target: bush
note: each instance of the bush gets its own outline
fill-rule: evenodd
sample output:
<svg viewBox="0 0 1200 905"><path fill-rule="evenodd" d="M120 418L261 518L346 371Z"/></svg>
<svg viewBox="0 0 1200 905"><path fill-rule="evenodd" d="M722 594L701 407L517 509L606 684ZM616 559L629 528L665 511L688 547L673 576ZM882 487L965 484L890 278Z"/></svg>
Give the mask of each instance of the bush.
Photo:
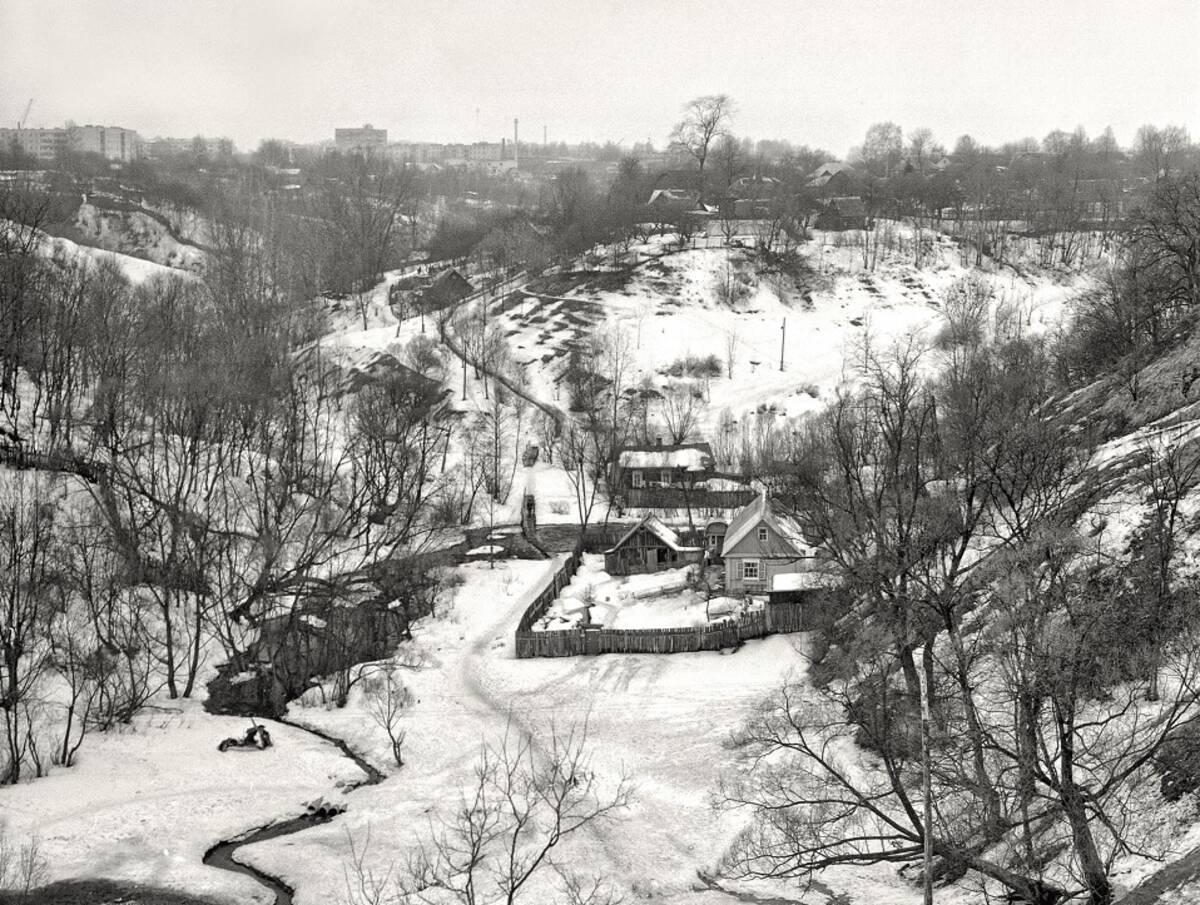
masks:
<svg viewBox="0 0 1200 905"><path fill-rule="evenodd" d="M717 355L694 356L689 354L674 361L662 371L665 375L676 378L680 378L685 376L699 379L720 377L723 371L721 362Z"/></svg>
<svg viewBox="0 0 1200 905"><path fill-rule="evenodd" d="M1189 722L1170 733L1154 759L1154 766L1161 775L1160 790L1165 800L1176 802L1186 794L1193 793L1200 789L1200 727L1194 722Z"/></svg>

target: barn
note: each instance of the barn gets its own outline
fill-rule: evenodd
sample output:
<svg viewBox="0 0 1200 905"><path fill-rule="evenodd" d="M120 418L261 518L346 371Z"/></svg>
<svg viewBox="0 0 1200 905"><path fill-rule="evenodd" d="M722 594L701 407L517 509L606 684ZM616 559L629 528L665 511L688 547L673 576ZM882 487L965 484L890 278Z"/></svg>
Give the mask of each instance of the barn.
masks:
<svg viewBox="0 0 1200 905"><path fill-rule="evenodd" d="M622 536L611 549L605 551L605 570L611 575L624 575L648 573L700 563L704 553L703 547L685 545L675 531L663 523L657 516L647 515Z"/></svg>

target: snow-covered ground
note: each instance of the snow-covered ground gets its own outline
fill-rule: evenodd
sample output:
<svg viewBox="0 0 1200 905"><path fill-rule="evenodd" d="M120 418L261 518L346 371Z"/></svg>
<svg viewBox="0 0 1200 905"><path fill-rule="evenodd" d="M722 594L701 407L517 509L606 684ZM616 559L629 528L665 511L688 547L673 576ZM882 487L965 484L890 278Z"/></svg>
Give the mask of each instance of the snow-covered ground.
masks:
<svg viewBox="0 0 1200 905"><path fill-rule="evenodd" d="M166 266L194 272L200 270L204 264L204 253L195 246L178 242L162 224L147 214L127 210L117 211L102 209L90 203L81 204L76 216L75 226L91 241L106 250L120 252Z"/></svg>
<svg viewBox="0 0 1200 905"><path fill-rule="evenodd" d="M559 855L583 873L600 874L637 897L675 905L698 902L725 905L739 900L704 887L696 872L712 870L745 816L712 810L710 797L722 771L735 761L724 741L752 705L805 667L796 636L778 636L750 642L732 654L613 655L591 658L515 660L512 629L540 581L556 568L559 562L509 561L495 564L473 563L458 568L465 581L441 616L422 624L414 643L431 665L405 676L418 701L406 717L406 765L381 784L352 792L349 812L328 825L242 849L244 857L298 889L298 905L333 902L344 888L340 866L348 855L347 832L362 842L369 828L372 844L368 863L378 872L400 863L427 830L429 818L454 805L458 788L469 779L482 742L500 740L507 727L535 731L587 720L594 769L609 788L624 769L633 776L637 800L625 818L571 841ZM343 737L381 766L389 760L386 736L365 717L357 694L344 710L293 709L292 717ZM915 902L917 893L903 888L885 871L848 871L842 880L862 901ZM535 889L529 901L547 901Z"/></svg>
<svg viewBox="0 0 1200 905"><path fill-rule="evenodd" d="M307 802L320 797L339 798L336 785L360 781L363 773L334 746L292 727L269 723L275 746L264 751L219 753L216 745L227 736L241 736L249 724L245 719L207 715L196 701L164 701L137 717L131 726L87 737L74 768L53 770L50 776L0 791L0 814L16 842L37 836L52 880L91 876L133 881L244 903L272 903L273 897L259 884L247 877L206 867L201 862L205 852L217 842L286 817L303 814Z"/></svg>
<svg viewBox="0 0 1200 905"><path fill-rule="evenodd" d="M735 613L735 602L728 598L714 598L707 607L703 593L689 587L694 567L671 569L653 573L614 577L605 572L603 555L585 554L579 568L535 630L558 630L576 626L585 621L584 614L590 609L590 623L619 629L671 628L701 626L715 620L728 618Z"/></svg>

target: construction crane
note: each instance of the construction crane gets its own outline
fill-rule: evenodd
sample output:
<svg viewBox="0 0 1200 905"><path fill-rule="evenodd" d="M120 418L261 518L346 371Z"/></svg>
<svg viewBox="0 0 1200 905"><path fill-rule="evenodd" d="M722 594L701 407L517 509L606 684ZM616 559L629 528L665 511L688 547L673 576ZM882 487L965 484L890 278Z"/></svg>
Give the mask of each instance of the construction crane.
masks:
<svg viewBox="0 0 1200 905"><path fill-rule="evenodd" d="M27 121L34 99L30 98L19 121L18 120L17 129L19 130L23 128L26 121Z"/></svg>

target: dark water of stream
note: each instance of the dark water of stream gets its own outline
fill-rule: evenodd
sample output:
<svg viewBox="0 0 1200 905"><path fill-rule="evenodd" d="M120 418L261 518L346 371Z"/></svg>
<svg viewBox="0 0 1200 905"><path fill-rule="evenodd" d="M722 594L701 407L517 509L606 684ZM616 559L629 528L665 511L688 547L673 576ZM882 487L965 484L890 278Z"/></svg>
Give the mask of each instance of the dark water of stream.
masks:
<svg viewBox="0 0 1200 905"><path fill-rule="evenodd" d="M203 863L209 866L249 876L273 892L275 905L292 905L294 890L279 879L238 861L235 856L241 847L300 832L333 819L336 815L316 815L306 814L273 823L233 839L216 843L204 856ZM343 755L353 761L365 774L364 779L346 788L346 792L365 786L377 784L385 778L384 774L352 750L343 740L288 720L281 719L276 721L315 736L339 748Z"/></svg>

